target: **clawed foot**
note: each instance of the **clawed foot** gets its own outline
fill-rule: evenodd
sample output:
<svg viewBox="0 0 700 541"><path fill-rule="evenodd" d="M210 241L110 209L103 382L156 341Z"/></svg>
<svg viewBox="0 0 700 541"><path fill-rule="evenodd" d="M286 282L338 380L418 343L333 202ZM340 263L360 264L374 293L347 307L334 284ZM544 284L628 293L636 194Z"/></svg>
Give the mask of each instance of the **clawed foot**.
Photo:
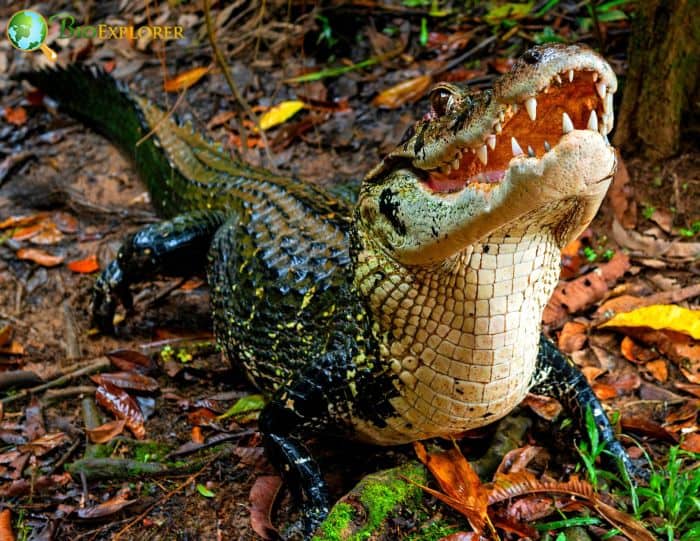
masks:
<svg viewBox="0 0 700 541"><path fill-rule="evenodd" d="M118 260L113 260L100 275L93 286L91 307L92 317L92 325L105 334L114 334L114 326L113 322L116 308L119 302L129 311L133 308L132 298L120 267Z"/></svg>
<svg viewBox="0 0 700 541"><path fill-rule="evenodd" d="M287 526L282 534L281 538L285 541L307 541L311 539L318 528L329 513L329 509L325 507L321 508L315 507L310 509L302 508L302 517L293 523Z"/></svg>

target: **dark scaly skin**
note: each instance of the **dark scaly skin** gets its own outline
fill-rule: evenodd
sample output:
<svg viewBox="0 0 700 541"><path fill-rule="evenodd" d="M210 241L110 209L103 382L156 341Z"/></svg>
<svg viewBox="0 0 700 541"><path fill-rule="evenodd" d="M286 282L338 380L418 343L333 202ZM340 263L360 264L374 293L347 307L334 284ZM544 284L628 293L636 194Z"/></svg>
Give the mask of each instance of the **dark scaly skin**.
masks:
<svg viewBox="0 0 700 541"><path fill-rule="evenodd" d="M308 538L329 510L328 494L319 468L302 441L308 434L327 431L384 444L401 443L422 437L428 422L403 423L401 437L391 432L397 421L395 405L403 390L388 362L391 332L383 328L373 301L358 290L356 277L366 255L395 249L389 240L377 248L368 234L366 205L379 182L389 186L397 173L401 182L413 182L413 167L419 178L442 162L441 155L455 144L450 139L467 139L493 111L494 101L488 93L455 100L456 111L447 132L442 118L427 118L410 138L369 175L355 217L348 204L311 185L238 162L190 130L163 118L163 112L101 74L75 66L62 70L25 74L28 80L59 101L63 109L100 131L134 157L138 171L149 187L155 207L168 220L142 229L125 242L116 260L107 267L96 283L93 302L95 324L110 332L116 304L131 308L129 286L157 275L186 276L207 269L215 331L231 362L241 362L251 382L271 397L259 421L269 459L279 468L303 507L302 534ZM537 372L531 375L538 389L562 400L581 422L583 410L591 407L603 439L613 453L632 469L600 405L577 370L547 342L541 342ZM384 191L378 199L378 211L388 218L388 227L400 234L412 234L395 193ZM526 85L543 55L564 56L570 50L540 48L516 64L510 86ZM475 416L471 425L481 426L508 412L504 411L492 418ZM382 262L374 272L376 284L386 279ZM403 257L415 258L417 252L395 253L398 262ZM420 149L419 155L409 167L404 161ZM570 227L560 230L573 235Z"/></svg>

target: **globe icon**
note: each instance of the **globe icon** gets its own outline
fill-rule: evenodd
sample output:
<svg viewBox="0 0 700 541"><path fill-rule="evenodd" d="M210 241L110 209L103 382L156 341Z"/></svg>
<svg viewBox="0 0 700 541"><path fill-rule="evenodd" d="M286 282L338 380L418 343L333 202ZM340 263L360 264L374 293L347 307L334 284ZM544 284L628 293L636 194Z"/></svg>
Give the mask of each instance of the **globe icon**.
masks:
<svg viewBox="0 0 700 541"><path fill-rule="evenodd" d="M9 20L7 30L7 36L12 45L18 49L24 51L32 51L41 47L46 38L48 29L47 24L43 16L35 11L27 10L16 12Z"/></svg>

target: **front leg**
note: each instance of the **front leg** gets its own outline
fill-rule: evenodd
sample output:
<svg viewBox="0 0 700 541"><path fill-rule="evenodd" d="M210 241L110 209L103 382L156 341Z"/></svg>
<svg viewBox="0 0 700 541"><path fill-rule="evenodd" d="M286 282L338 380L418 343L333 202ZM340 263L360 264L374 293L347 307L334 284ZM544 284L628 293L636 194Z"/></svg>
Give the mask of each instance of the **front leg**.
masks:
<svg viewBox="0 0 700 541"><path fill-rule="evenodd" d="M111 332L113 328L113 318L117 303L121 302L127 310L131 310L132 303L129 285L159 276L180 276L184 277L203 272L206 264L206 255L213 235L227 217L224 213L212 211L198 211L178 216L173 219L144 227L126 239L117 256L100 275L93 286L92 297L92 310L93 324L103 332Z"/></svg>
<svg viewBox="0 0 700 541"><path fill-rule="evenodd" d="M326 352L313 362L289 384L279 389L272 400L261 413L259 426L268 458L275 468L279 471L295 500L301 504L301 523L288 529L291 538L309 539L329 512L330 504L327 487L318 464L302 441L300 437L323 431L339 420L331 417L330 409L341 416L342 406L348 399L350 392L346 378L348 360L352 358L348 353L349 349L342 348L333 352Z"/></svg>
<svg viewBox="0 0 700 541"><path fill-rule="evenodd" d="M547 338L541 335L535 377L536 381L531 391L535 393L550 396L559 400L577 422L582 432L586 433L585 418L586 410L590 410L598 430L600 441L605 443L606 449L611 456L625 468L631 479L638 474L637 468L633 465L626 452L615 436L614 431L599 401L584 376L571 360L559 351L557 347Z"/></svg>

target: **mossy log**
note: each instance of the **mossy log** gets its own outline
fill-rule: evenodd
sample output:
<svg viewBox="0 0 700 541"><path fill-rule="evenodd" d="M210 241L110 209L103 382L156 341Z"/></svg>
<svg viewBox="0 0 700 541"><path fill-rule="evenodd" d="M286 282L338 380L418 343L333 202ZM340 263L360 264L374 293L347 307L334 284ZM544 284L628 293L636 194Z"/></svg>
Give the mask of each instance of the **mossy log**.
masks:
<svg viewBox="0 0 700 541"><path fill-rule="evenodd" d="M436 522L424 506L423 491L416 484L427 485L428 473L424 466L415 460L401 466L368 475L336 504L315 535L313 541L350 541L390 539L397 539L399 524L414 523L416 532L406 538L424 541L441 538L457 530L453 526L440 520ZM500 421L491 444L482 457L470 464L483 479L489 481L505 454L521 445L526 432L532 423L525 415L512 415Z"/></svg>

